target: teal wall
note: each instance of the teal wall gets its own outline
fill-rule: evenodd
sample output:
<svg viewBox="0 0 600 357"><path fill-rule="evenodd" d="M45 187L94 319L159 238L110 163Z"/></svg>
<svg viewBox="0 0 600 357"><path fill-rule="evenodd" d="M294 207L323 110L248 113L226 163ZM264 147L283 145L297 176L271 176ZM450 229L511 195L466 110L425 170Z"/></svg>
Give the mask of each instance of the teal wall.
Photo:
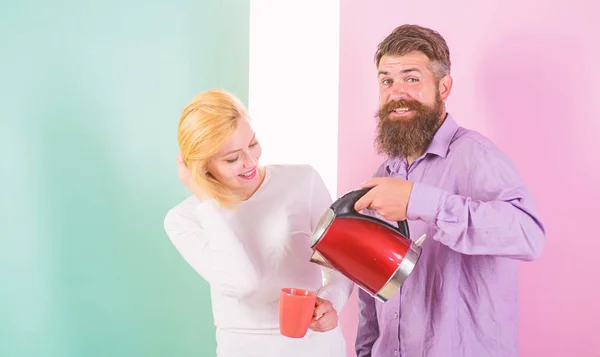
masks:
<svg viewBox="0 0 600 357"><path fill-rule="evenodd" d="M0 356L89 357L214 356L215 343L208 285L180 257L164 233L162 220L167 210L188 195L176 178L176 126L181 110L195 93L215 86L229 89L248 102L249 1L199 0L59 1L3 0L0 16Z"/></svg>

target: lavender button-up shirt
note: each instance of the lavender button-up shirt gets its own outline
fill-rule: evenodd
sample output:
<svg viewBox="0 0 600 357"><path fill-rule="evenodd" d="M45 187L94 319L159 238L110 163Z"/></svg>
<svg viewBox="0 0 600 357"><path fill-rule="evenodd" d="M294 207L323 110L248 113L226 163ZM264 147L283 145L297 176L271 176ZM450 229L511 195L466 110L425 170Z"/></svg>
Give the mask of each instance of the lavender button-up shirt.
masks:
<svg viewBox="0 0 600 357"><path fill-rule="evenodd" d="M518 356L518 341L517 260L533 260L539 256L545 242L545 231L535 211L532 198L509 158L490 141L478 133L462 128L448 115L431 142L425 154L408 166L405 159L392 158L382 164L375 176L407 179L414 183L407 210L410 233L413 240L426 233L428 237L422 245L422 254L414 270L397 293L384 304L375 300L368 294L359 288L359 323L356 345L357 357L403 356L408 357L462 357Z"/></svg>

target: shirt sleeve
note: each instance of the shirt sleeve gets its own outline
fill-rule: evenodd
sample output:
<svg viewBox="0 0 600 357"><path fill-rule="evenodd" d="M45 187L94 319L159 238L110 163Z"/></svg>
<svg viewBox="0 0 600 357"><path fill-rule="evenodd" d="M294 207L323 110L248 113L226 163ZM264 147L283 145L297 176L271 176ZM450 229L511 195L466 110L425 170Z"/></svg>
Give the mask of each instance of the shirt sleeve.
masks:
<svg viewBox="0 0 600 357"><path fill-rule="evenodd" d="M342 274L336 270L321 266L323 278L323 287L318 291L318 296L331 302L338 313L341 311L352 291L354 285L352 281L348 279ZM311 229L313 232L322 216L330 206L332 202L331 196L319 174L313 169L311 182L310 209Z"/></svg>
<svg viewBox="0 0 600 357"><path fill-rule="evenodd" d="M538 258L545 243L545 230L534 208L532 197L508 157L500 151L481 147L480 154L472 168L469 177L470 194L466 196L450 193L438 188L420 183L414 183L407 210L407 217L412 220L419 219L433 223L437 228L432 238L460 253L472 255L495 255L529 261Z"/></svg>
<svg viewBox="0 0 600 357"><path fill-rule="evenodd" d="M357 357L372 357L372 349L379 336L379 328L375 304L375 300L369 293L365 292L362 288L358 288L358 315L359 313L357 333L355 344L355 350Z"/></svg>
<svg viewBox="0 0 600 357"><path fill-rule="evenodd" d="M173 209L169 211L164 220L164 227L167 234L174 245L187 262L214 288L218 289L225 295L241 298L248 295L257 290L259 279L255 268L247 255L243 245L218 211L218 203L214 200L199 202L194 212L184 212L180 210Z"/></svg>

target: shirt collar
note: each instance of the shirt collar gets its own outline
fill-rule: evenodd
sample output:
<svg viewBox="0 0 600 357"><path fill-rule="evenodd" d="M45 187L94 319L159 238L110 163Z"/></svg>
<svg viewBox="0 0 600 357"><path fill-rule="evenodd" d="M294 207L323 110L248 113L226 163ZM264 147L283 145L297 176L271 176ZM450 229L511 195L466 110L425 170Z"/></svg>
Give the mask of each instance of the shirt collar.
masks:
<svg viewBox="0 0 600 357"><path fill-rule="evenodd" d="M458 125L449 113L448 113L445 120L435 134L431 142L426 151L426 153L430 153L445 158L449 150L450 145L458 129Z"/></svg>
<svg viewBox="0 0 600 357"><path fill-rule="evenodd" d="M451 143L454 136L459 127L455 120L452 117L450 113L448 113L440 128L435 133L433 138L425 152L424 156L427 154L433 154L443 158L446 157ZM386 168L389 173L398 173L405 164L405 158L391 158L387 160Z"/></svg>

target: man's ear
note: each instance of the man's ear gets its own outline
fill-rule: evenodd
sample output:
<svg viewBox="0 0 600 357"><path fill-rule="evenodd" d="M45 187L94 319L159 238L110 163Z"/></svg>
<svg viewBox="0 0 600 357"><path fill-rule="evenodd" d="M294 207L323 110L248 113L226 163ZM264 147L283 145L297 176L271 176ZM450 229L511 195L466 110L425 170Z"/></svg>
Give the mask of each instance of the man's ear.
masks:
<svg viewBox="0 0 600 357"><path fill-rule="evenodd" d="M453 81L451 76L449 74L442 77L439 81L438 88L440 95L441 98L444 103L450 94L452 86Z"/></svg>

